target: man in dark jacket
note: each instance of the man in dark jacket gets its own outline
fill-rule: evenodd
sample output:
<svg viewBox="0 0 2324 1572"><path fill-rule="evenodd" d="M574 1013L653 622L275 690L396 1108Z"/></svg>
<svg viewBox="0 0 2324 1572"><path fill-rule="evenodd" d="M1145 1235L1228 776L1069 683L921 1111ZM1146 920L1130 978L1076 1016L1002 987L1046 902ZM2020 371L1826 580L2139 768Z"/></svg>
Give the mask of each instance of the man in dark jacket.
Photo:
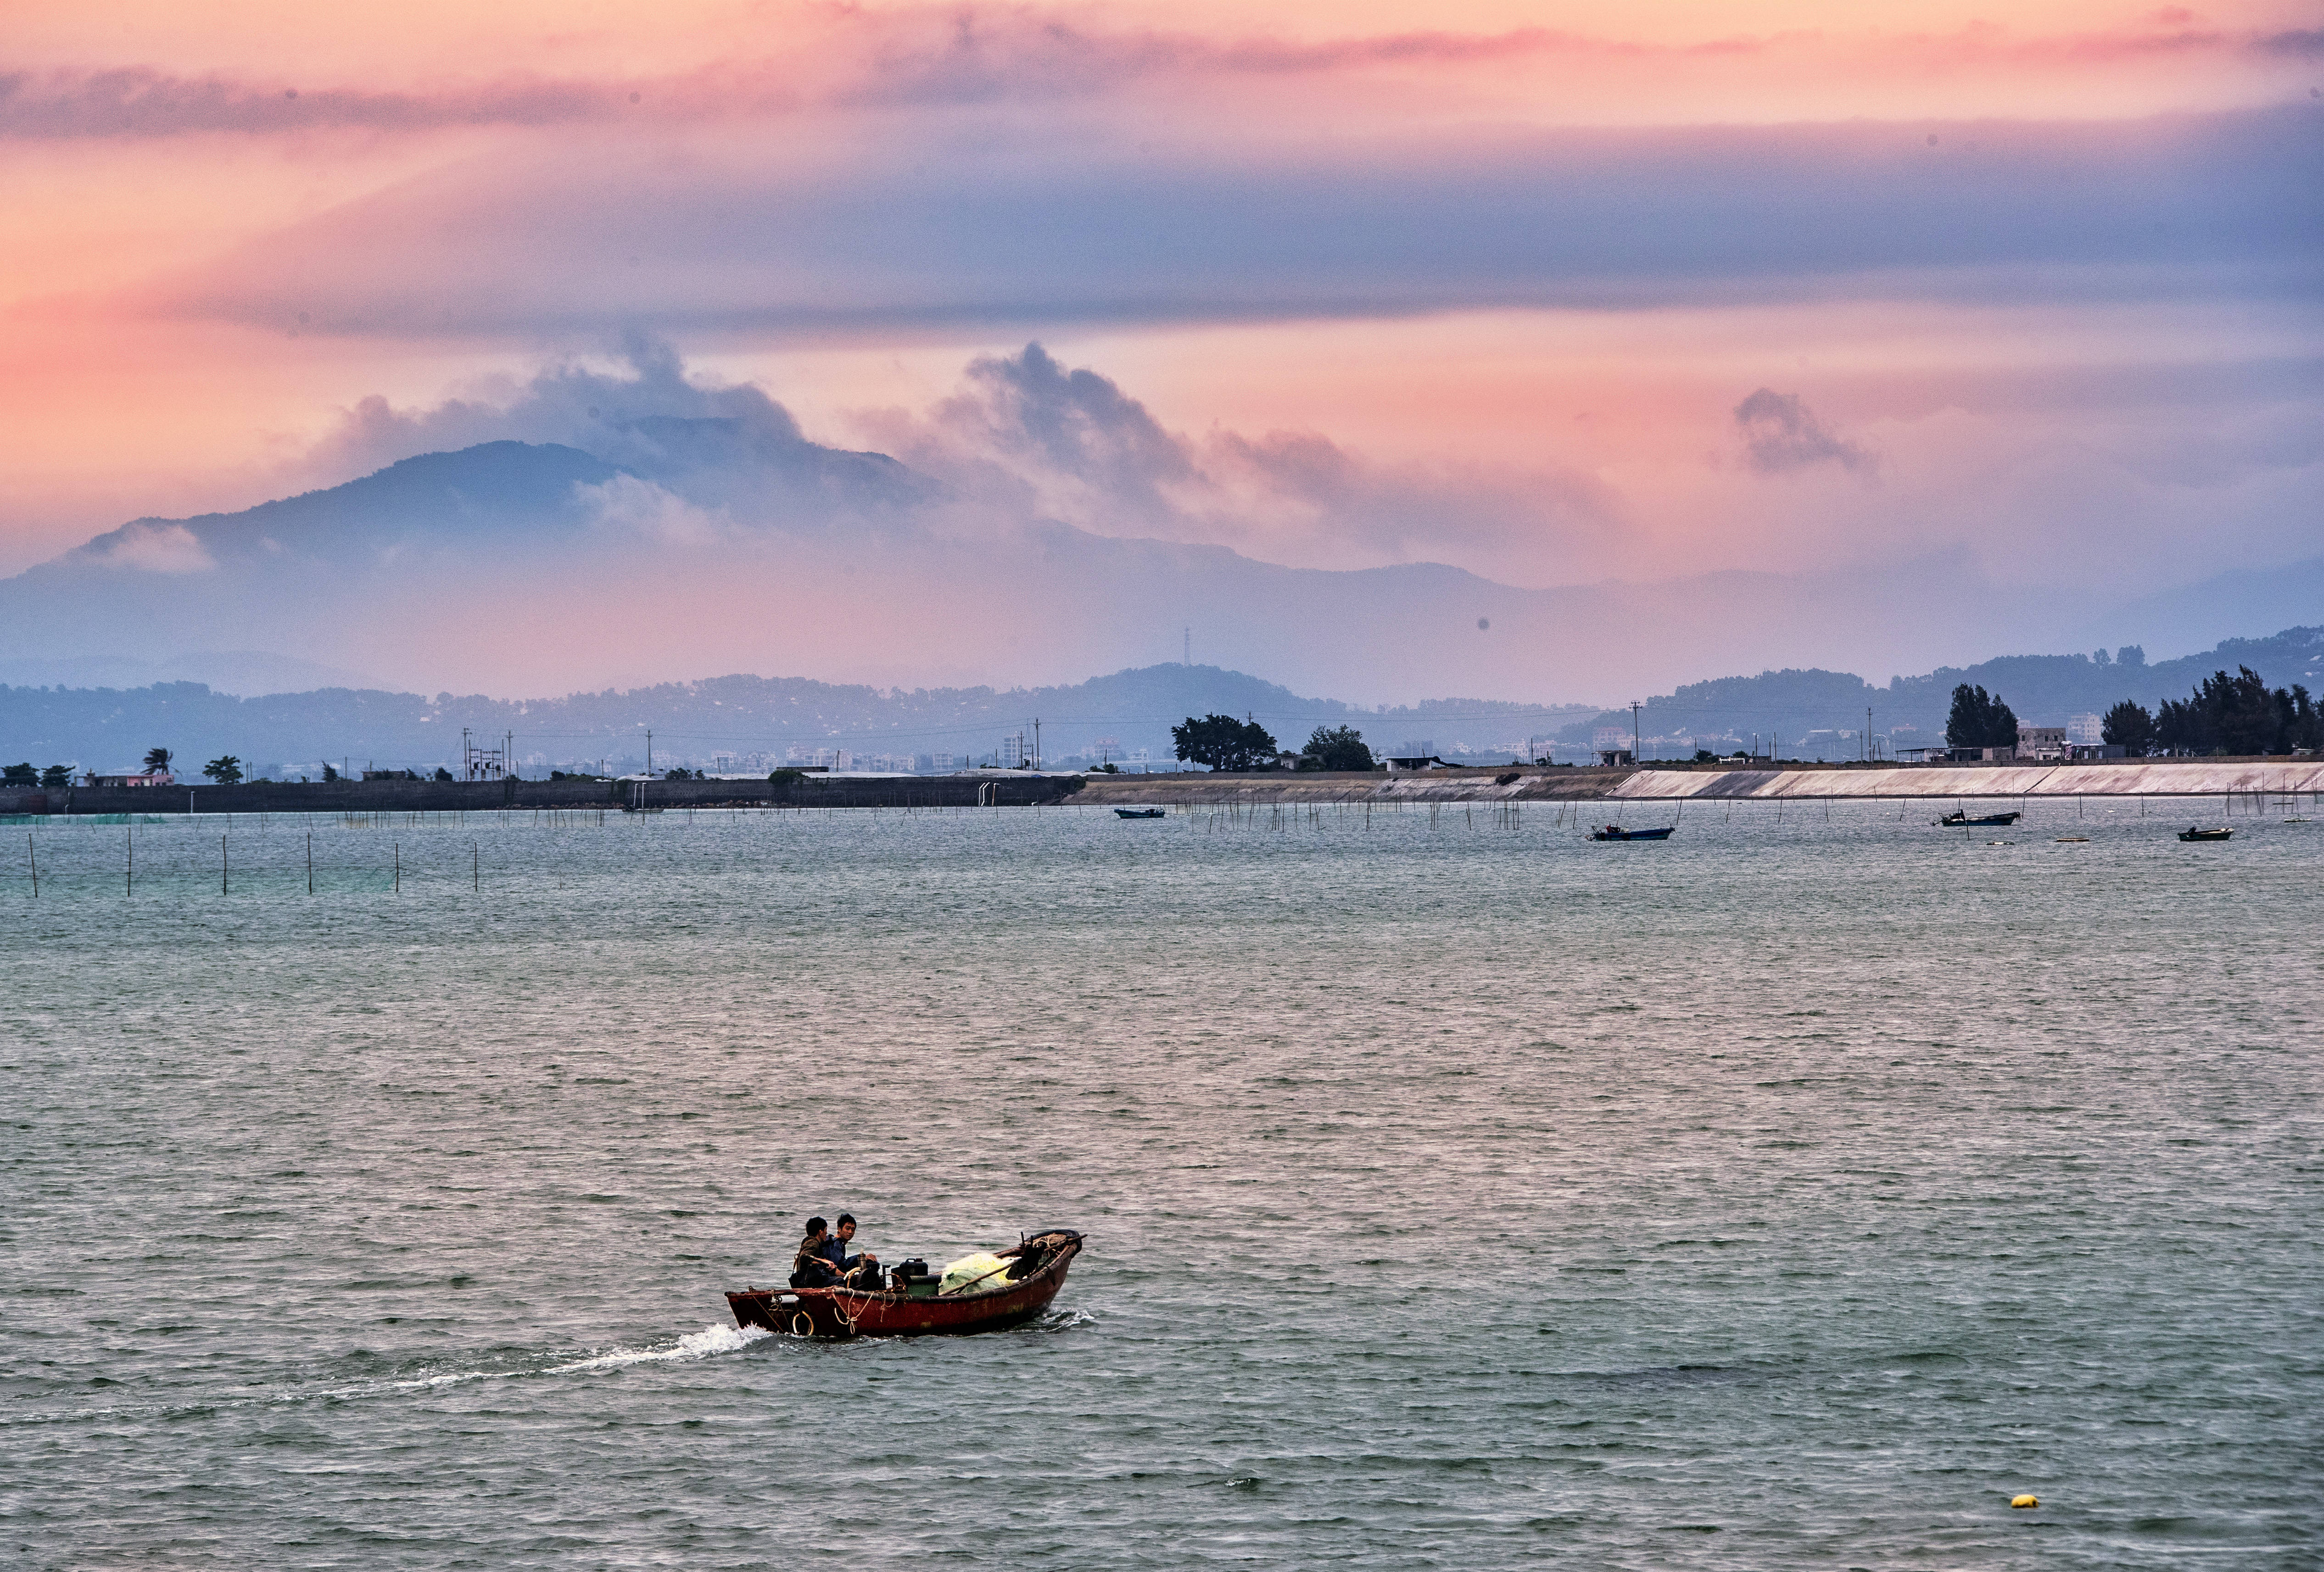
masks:
<svg viewBox="0 0 2324 1572"><path fill-rule="evenodd" d="M832 1251L837 1249L844 1258L844 1247L838 1246L828 1233L825 1219L818 1215L807 1219L804 1239L796 1255L788 1285L794 1288L816 1288L832 1286L839 1280Z"/></svg>

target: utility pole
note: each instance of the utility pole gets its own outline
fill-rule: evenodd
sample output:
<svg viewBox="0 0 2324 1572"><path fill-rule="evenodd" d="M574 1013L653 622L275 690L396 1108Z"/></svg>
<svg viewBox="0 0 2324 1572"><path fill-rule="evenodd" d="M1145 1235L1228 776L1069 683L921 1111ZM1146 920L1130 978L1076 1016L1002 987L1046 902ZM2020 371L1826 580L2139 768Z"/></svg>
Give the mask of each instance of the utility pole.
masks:
<svg viewBox="0 0 2324 1572"><path fill-rule="evenodd" d="M1863 743L1863 758L1866 762L1869 762L1869 742L1872 720L1872 709L1868 705L1867 712L1867 725L1865 731Z"/></svg>
<svg viewBox="0 0 2324 1572"><path fill-rule="evenodd" d="M1637 762L1642 753L1639 722L1640 703L1634 702L1632 706L1634 713L1634 741L1633 758L1634 764Z"/></svg>
<svg viewBox="0 0 2324 1572"><path fill-rule="evenodd" d="M1037 771L1044 768L1041 741L1041 720L1037 716L1034 720L1035 741L1033 764Z"/></svg>
<svg viewBox="0 0 2324 1572"><path fill-rule="evenodd" d="M1189 624L1182 630L1183 644L1182 665L1191 667L1191 629Z"/></svg>
<svg viewBox="0 0 2324 1572"><path fill-rule="evenodd" d="M652 730L649 727L646 731L647 746L646 750L646 761L645 773L650 778L652 771L651 749Z"/></svg>

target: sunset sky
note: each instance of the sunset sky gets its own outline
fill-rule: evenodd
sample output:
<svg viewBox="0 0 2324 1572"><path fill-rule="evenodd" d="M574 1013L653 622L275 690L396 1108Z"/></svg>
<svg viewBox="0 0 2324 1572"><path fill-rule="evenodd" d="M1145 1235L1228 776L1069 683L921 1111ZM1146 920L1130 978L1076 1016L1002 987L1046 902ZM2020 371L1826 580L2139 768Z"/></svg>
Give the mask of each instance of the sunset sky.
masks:
<svg viewBox="0 0 2324 1572"><path fill-rule="evenodd" d="M1263 562L1326 569L1439 561L1521 588L1754 571L1899 573L1944 560L1978 583L2132 599L2220 572L2324 556L2324 31L2313 5L1902 4L831 5L777 4L389 5L13 5L1 48L0 573L16 573L134 517L230 509L345 479L460 433L477 440L560 369L633 377L640 355L674 357L696 387L755 383L819 443L887 452L963 486L1004 472L1028 513L1104 535L1217 544ZM1152 417L1061 458L1035 427L992 417L1039 370Z"/></svg>

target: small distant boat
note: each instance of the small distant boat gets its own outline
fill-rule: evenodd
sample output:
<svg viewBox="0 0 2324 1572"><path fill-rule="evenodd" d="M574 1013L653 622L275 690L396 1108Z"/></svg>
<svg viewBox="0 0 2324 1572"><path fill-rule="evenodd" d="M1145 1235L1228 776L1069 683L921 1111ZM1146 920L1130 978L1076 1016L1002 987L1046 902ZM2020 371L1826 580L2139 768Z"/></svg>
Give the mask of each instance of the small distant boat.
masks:
<svg viewBox="0 0 2324 1572"><path fill-rule="evenodd" d="M1166 809L1158 807L1128 808L1116 806L1113 810L1120 819L1158 819L1166 816Z"/></svg>
<svg viewBox="0 0 2324 1572"><path fill-rule="evenodd" d="M2232 827L2220 827L2209 829L2191 827L2177 835L2181 841L2224 841L2231 839L2234 832Z"/></svg>
<svg viewBox="0 0 2324 1572"><path fill-rule="evenodd" d="M996 1254L1011 1264L949 1293L935 1293L933 1277L903 1288L748 1289L725 1294L738 1326L802 1337L842 1338L976 1333L1018 1326L1043 1312L1063 1285L1068 1267L1084 1245L1076 1230L1048 1229Z"/></svg>
<svg viewBox="0 0 2324 1572"><path fill-rule="evenodd" d="M1660 841L1668 839L1674 832L1675 826L1639 830L1626 830L1618 825L1609 824L1592 832L1590 839L1600 841Z"/></svg>
<svg viewBox="0 0 2324 1572"><path fill-rule="evenodd" d="M2006 827L2015 823L2023 814L2019 812L2006 812L1971 816L1963 810L1956 810L1933 822L1940 827Z"/></svg>
<svg viewBox="0 0 2324 1572"><path fill-rule="evenodd" d="M2077 835L2056 837L2058 843L2088 843L2090 838L2086 836Z"/></svg>

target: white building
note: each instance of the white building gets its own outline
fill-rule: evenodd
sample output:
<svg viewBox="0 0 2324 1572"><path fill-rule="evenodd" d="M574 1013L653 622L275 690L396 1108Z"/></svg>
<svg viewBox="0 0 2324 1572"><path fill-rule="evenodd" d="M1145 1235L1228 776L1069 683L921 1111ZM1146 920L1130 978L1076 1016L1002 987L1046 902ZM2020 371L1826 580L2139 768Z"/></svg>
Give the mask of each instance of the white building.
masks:
<svg viewBox="0 0 2324 1572"><path fill-rule="evenodd" d="M2078 744L2099 744L2102 740L2102 717L2096 713L2079 713L2069 716L2065 731L2067 741Z"/></svg>

